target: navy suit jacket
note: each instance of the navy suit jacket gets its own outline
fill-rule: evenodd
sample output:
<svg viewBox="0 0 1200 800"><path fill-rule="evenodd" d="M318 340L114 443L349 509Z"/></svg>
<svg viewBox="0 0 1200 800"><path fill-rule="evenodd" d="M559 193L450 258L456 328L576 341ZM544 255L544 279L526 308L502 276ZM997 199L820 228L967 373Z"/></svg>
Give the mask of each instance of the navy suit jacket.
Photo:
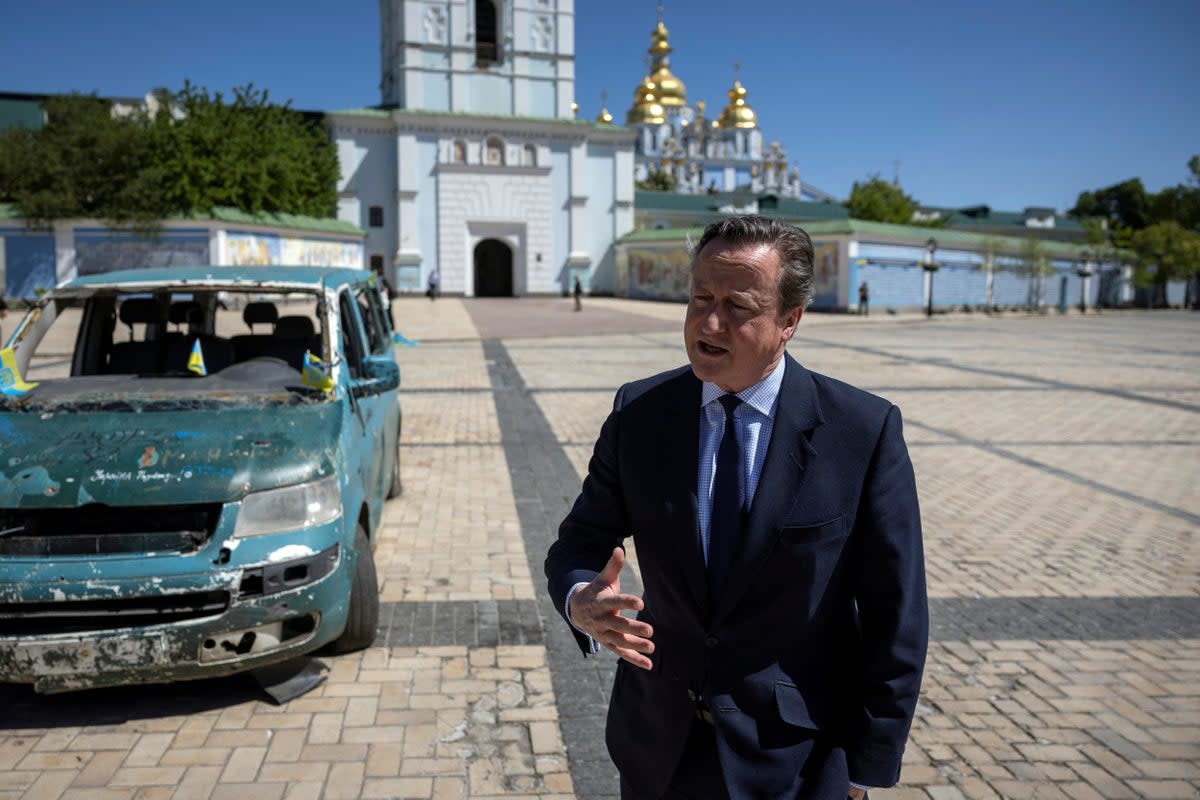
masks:
<svg viewBox="0 0 1200 800"><path fill-rule="evenodd" d="M701 384L688 366L623 386L600 433L579 498L562 524L545 562L550 594L561 614L571 586L592 580L625 537L633 536L644 589L642 619L653 625L655 649L650 672L619 662L610 704L606 739L614 764L638 792L652 798L664 791L680 758L700 699L713 714L722 769L731 798L844 798L848 780L877 788L895 784L917 700L928 638L928 617L917 493L898 408L876 396L807 370L785 353L786 366L773 429L743 542L719 598L710 598L698 528L697 475ZM574 632L585 653L587 638Z"/></svg>

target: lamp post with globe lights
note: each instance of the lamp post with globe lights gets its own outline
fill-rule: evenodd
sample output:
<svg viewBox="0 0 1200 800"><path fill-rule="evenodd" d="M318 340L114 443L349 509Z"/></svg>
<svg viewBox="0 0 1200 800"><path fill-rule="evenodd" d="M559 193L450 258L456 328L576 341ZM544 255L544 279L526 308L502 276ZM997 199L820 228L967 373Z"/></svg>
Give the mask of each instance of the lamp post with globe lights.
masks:
<svg viewBox="0 0 1200 800"><path fill-rule="evenodd" d="M933 275L938 269L940 265L935 262L934 257L937 247L937 240L931 237L927 241L925 247L926 251L922 265L925 275L926 316L931 318L933 305Z"/></svg>

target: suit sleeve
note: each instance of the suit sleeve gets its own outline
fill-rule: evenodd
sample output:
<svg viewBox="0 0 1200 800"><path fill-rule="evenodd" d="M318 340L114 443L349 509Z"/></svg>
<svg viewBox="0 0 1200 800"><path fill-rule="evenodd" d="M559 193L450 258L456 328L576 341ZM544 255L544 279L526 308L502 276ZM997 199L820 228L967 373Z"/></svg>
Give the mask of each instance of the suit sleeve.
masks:
<svg viewBox="0 0 1200 800"><path fill-rule="evenodd" d="M920 517L913 469L903 437L900 410L893 405L888 411L868 470L855 530L860 545L856 597L861 629L861 687L862 709L847 750L850 780L867 786L886 787L898 782L901 759L916 706L928 641L929 623Z"/></svg>
<svg viewBox="0 0 1200 800"><path fill-rule="evenodd" d="M621 407L625 390L623 386L616 396L613 409L603 425L591 458L581 492L570 511L560 526L557 539L549 549L544 566L549 592L558 613L565 618L566 593L579 582L590 582L606 564L614 547L621 546L629 531L628 519L621 485L617 454ZM571 626L571 631L584 654L590 654L589 639Z"/></svg>

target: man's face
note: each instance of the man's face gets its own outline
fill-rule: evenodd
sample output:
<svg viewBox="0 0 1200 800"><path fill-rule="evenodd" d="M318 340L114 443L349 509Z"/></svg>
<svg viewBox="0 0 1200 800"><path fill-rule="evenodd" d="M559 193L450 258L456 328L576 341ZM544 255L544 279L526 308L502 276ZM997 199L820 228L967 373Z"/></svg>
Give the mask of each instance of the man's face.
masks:
<svg viewBox="0 0 1200 800"><path fill-rule="evenodd" d="M779 254L768 244L736 245L714 238L697 255L692 274L692 285L685 323L685 342L693 372L702 380L713 382L727 392L739 392L766 377L776 366L802 313L801 307L781 314L777 290L782 265Z"/></svg>

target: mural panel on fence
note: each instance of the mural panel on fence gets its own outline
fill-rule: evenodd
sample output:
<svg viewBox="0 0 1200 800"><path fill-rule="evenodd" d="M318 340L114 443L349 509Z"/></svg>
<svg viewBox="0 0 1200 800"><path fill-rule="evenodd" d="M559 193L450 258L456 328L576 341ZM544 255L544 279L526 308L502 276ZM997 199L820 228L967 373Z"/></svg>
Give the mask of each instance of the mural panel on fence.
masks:
<svg viewBox="0 0 1200 800"><path fill-rule="evenodd" d="M166 230L152 236L141 236L130 233L113 232L106 228L75 228L74 235L76 270L79 275L97 274L120 269L135 269L210 264L209 235L206 230Z"/></svg>
<svg viewBox="0 0 1200 800"><path fill-rule="evenodd" d="M814 243L814 272L813 297L810 307L819 308L837 308L843 305L839 296L839 266L836 242Z"/></svg>
<svg viewBox="0 0 1200 800"><path fill-rule="evenodd" d="M226 245L229 263L238 266L292 265L363 268L363 246L360 242L284 237L274 234L243 232L229 232L226 236Z"/></svg>
<svg viewBox="0 0 1200 800"><path fill-rule="evenodd" d="M658 248L640 247L627 249L628 269L628 293L631 298L664 299L687 301L690 284L690 259L687 249L679 245Z"/></svg>

